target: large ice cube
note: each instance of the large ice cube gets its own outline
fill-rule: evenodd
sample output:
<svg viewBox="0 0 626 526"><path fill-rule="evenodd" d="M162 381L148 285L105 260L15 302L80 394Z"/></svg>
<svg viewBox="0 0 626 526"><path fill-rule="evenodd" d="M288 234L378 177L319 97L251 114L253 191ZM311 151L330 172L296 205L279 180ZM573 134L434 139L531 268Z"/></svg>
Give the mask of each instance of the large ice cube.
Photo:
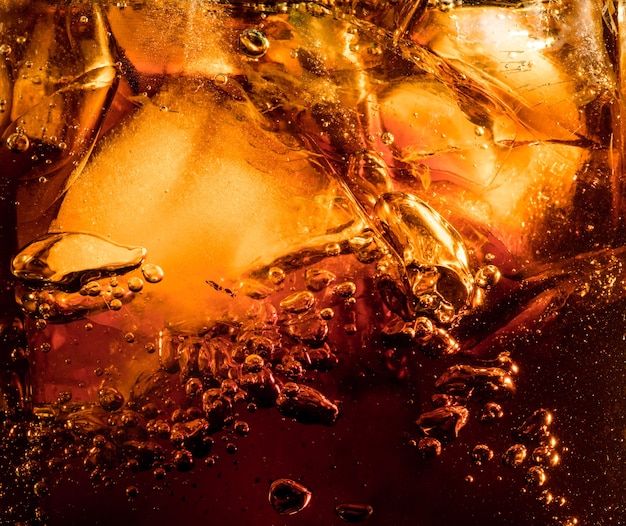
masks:
<svg viewBox="0 0 626 526"><path fill-rule="evenodd" d="M170 316L189 320L205 316L205 312L218 312L231 297L208 285L208 281L233 289L240 275L254 266L261 266L308 243L324 243L334 238L330 233L347 229L358 215L350 207L339 185L313 166L309 154L284 144L262 129L263 119L248 103L230 99L203 80L172 81L154 100L144 99L144 105L117 132L104 139L99 152L68 193L53 227L54 231L79 231L95 233L119 243L146 247L149 261L157 263L165 270L165 277L158 290L167 296L167 310Z"/></svg>

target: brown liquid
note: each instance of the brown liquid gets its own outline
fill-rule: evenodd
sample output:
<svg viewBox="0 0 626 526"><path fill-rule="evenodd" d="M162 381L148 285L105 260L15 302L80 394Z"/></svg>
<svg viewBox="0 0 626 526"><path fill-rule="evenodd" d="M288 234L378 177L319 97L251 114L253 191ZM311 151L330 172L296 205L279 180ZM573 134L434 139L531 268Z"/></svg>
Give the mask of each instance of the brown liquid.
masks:
<svg viewBox="0 0 626 526"><path fill-rule="evenodd" d="M7 28L0 41L6 68L0 71L2 194L11 206L2 207L3 352L0 522L32 524L152 524L209 522L222 525L335 524L362 522L369 525L608 524L625 516L622 324L623 318L620 95L609 56L620 35L581 1L562 8L429 5L358 5L351 14L344 5L265 6L243 9L206 3L144 5L136 2L70 7L18 3L0 9ZM576 36L568 28L589 19Z"/></svg>

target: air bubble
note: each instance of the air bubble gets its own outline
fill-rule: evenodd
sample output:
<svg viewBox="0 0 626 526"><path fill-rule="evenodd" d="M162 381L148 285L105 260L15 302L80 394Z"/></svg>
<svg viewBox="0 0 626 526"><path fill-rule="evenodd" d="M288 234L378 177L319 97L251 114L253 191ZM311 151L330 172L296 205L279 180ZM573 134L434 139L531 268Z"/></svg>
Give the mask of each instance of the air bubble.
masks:
<svg viewBox="0 0 626 526"><path fill-rule="evenodd" d="M426 460L434 458L440 455L442 450L442 445L440 441L435 438L431 437L427 437L420 440L417 445L418 450L422 458L426 459Z"/></svg>
<svg viewBox="0 0 626 526"><path fill-rule="evenodd" d="M137 277L132 277L127 280L128 289L133 292L138 292L142 290L143 286L143 280Z"/></svg>
<svg viewBox="0 0 626 526"><path fill-rule="evenodd" d="M525 446L521 444L516 444L512 446L503 454L502 459L503 464L508 467L516 467L522 464L526 458L527 454L527 450Z"/></svg>
<svg viewBox="0 0 626 526"><path fill-rule="evenodd" d="M154 264L144 264L141 269L143 275L146 281L150 283L157 283L161 281L164 277L164 273L162 269L158 265Z"/></svg>
<svg viewBox="0 0 626 526"><path fill-rule="evenodd" d="M305 273L305 283L307 288L313 292L317 292L321 291L328 286L331 282L335 280L335 275L331 272L326 270L320 269L308 269Z"/></svg>
<svg viewBox="0 0 626 526"><path fill-rule="evenodd" d="M353 523L357 523L362 522L369 518L373 513L373 506L366 504L344 504L340 504L334 509L337 516L346 522Z"/></svg>
<svg viewBox="0 0 626 526"><path fill-rule="evenodd" d="M356 293L357 287L355 283L350 281L348 281L337 285L334 290L334 293L343 298L350 298Z"/></svg>
<svg viewBox="0 0 626 526"><path fill-rule="evenodd" d="M294 515L300 512L308 506L311 500L312 494L310 490L301 484L290 479L283 478L275 480L270 486L268 498L270 503L276 512L282 515Z"/></svg>
<svg viewBox="0 0 626 526"><path fill-rule="evenodd" d="M494 454L492 450L488 446L484 444L478 444L472 449L471 456L472 462L476 465L481 465L487 462L493 458Z"/></svg>
<svg viewBox="0 0 626 526"><path fill-rule="evenodd" d="M271 282L276 285L280 284L284 281L285 277L285 272L281 268L277 267L271 267L268 272L268 277Z"/></svg>
<svg viewBox="0 0 626 526"><path fill-rule="evenodd" d="M16 132L8 136L6 140L6 145L9 150L15 153L22 153L28 150L30 143L28 138L25 134Z"/></svg>
<svg viewBox="0 0 626 526"><path fill-rule="evenodd" d="M285 312L294 313L302 313L311 309L315 302L315 298L311 292L307 291L300 291L302 292L297 292L286 297L280 301L280 306Z"/></svg>
<svg viewBox="0 0 626 526"><path fill-rule="evenodd" d="M503 417L504 413L502 408L499 403L491 402L487 402L481 409L479 418L481 423L488 424L496 421Z"/></svg>
<svg viewBox="0 0 626 526"><path fill-rule="evenodd" d="M381 141L386 145L392 145L395 139L393 135L389 132L384 132L381 137Z"/></svg>
<svg viewBox="0 0 626 526"><path fill-rule="evenodd" d="M6 44L1 44L0 47L0 54L6 56L10 55L12 51L12 49L10 45Z"/></svg>
<svg viewBox="0 0 626 526"><path fill-rule="evenodd" d="M219 73L214 76L213 81L216 86L221 87L225 86L228 82L228 76L224 74L220 73Z"/></svg>
<svg viewBox="0 0 626 526"><path fill-rule="evenodd" d="M324 320L329 320L333 318L335 314L334 310L331 308L323 308L325 309L321 309L319 313L321 318Z"/></svg>
<svg viewBox="0 0 626 526"><path fill-rule="evenodd" d="M259 58L266 54L270 45L269 41L263 33L255 29L246 29L240 34L239 41L239 45L242 52L247 56L253 58Z"/></svg>
<svg viewBox="0 0 626 526"><path fill-rule="evenodd" d="M478 270L474 277L476 286L486 289L489 289L497 284L501 277L501 273L499 269L494 265L486 265Z"/></svg>
<svg viewBox="0 0 626 526"><path fill-rule="evenodd" d="M332 257L334 256L338 256L341 252L341 246L337 243L329 243L325 248L326 255Z"/></svg>
<svg viewBox="0 0 626 526"><path fill-rule="evenodd" d="M124 402L124 397L118 390L113 387L104 387L98 391L98 401L101 407L107 411L111 412L119 409L123 406Z"/></svg>
<svg viewBox="0 0 626 526"><path fill-rule="evenodd" d="M527 471L525 479L528 485L535 487L540 487L544 485L547 479L547 476L543 468L537 466L533 466Z"/></svg>

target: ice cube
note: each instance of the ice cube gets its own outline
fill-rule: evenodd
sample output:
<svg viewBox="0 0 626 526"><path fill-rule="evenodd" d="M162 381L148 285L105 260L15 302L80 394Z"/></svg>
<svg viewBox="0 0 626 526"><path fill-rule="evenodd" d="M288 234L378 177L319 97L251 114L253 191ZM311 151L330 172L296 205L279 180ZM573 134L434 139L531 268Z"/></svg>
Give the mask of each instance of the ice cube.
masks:
<svg viewBox="0 0 626 526"><path fill-rule="evenodd" d="M602 28L598 10L591 7L591 1L568 2L568 9L561 10L542 4L522 9L508 10L493 6L465 7L448 12L429 10L418 31L414 31L411 38L444 59L450 65L480 85L486 86L521 119L539 139L573 140L588 133L585 115L579 110L602 94L615 89L615 80L602 39Z"/></svg>
<svg viewBox="0 0 626 526"><path fill-rule="evenodd" d="M307 244L322 244L350 237L359 230L358 214L338 183L314 167L310 155L296 147L287 146L262 128L263 118L249 103L230 99L201 80L170 81L155 99L149 100L121 127L103 140L101 149L69 191L53 226L54 230L92 232L119 243L146 247L152 261L163 268L166 277L158 286L159 293L168 295L168 312L177 318L194 319L223 310L232 297L222 291L236 289L236 284L246 270L264 265Z"/></svg>

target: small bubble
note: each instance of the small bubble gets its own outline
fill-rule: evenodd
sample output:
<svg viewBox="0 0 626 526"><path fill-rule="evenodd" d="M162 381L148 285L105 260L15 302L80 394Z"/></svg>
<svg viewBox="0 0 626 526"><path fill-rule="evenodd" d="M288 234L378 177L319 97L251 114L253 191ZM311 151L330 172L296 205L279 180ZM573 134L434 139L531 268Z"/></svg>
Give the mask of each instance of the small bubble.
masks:
<svg viewBox="0 0 626 526"><path fill-rule="evenodd" d="M503 454L502 459L503 464L508 467L517 467L523 463L527 455L527 450L525 446L521 444L516 444L512 446Z"/></svg>
<svg viewBox="0 0 626 526"><path fill-rule="evenodd" d="M128 279L127 284L130 291L134 292L138 292L142 290L143 286L143 280L140 278L136 277L132 277Z"/></svg>
<svg viewBox="0 0 626 526"><path fill-rule="evenodd" d="M28 150L30 143L28 138L25 134L16 132L9 135L6 140L6 145L9 150L15 153L22 153Z"/></svg>
<svg viewBox="0 0 626 526"><path fill-rule="evenodd" d="M225 86L228 82L228 78L226 74L219 73L214 76L213 81L216 86L221 87Z"/></svg>
<svg viewBox="0 0 626 526"><path fill-rule="evenodd" d="M115 311L120 310L123 304L122 304L121 300L117 299L113 299L110 303L109 305L110 309Z"/></svg>
<svg viewBox="0 0 626 526"><path fill-rule="evenodd" d="M47 496L49 493L49 489L48 485L45 481L41 480L43 481L38 481L34 486L34 492L36 496L41 497Z"/></svg>
<svg viewBox="0 0 626 526"><path fill-rule="evenodd" d="M126 292L124 288L123 287L115 286L111 291L111 295L115 298L123 298Z"/></svg>
<svg viewBox="0 0 626 526"><path fill-rule="evenodd" d="M330 243L325 247L325 251L327 255L332 257L334 256L338 256L341 252L341 246L337 243Z"/></svg>
<svg viewBox="0 0 626 526"><path fill-rule="evenodd" d="M496 285L501 277L501 273L499 269L494 265L486 265L477 271L474 277L476 285L481 288L488 289Z"/></svg>
<svg viewBox="0 0 626 526"><path fill-rule="evenodd" d="M190 378L185 385L185 393L188 397L192 398L196 397L202 393L203 389L202 381L197 378Z"/></svg>
<svg viewBox="0 0 626 526"><path fill-rule="evenodd" d="M320 314L321 318L325 320L329 320L333 318L335 314L334 310L331 308L325 308L320 310Z"/></svg>
<svg viewBox="0 0 626 526"><path fill-rule="evenodd" d="M98 391L98 401L101 407L107 411L115 411L119 409L123 406L124 402L124 397L118 390L113 387L104 387Z"/></svg>
<svg viewBox="0 0 626 526"><path fill-rule="evenodd" d="M268 277L270 281L274 284L279 285L284 281L285 277L285 272L281 268L277 267L271 267L268 272Z"/></svg>
<svg viewBox="0 0 626 526"><path fill-rule="evenodd" d="M323 269L308 269L305 273L305 282L308 289L314 292L318 292L324 289L335 279L335 275L331 272Z"/></svg>
<svg viewBox="0 0 626 526"><path fill-rule="evenodd" d="M474 130L474 132L477 137L481 137L484 136L485 132L485 128L482 126L476 126Z"/></svg>
<svg viewBox="0 0 626 526"><path fill-rule="evenodd" d="M481 408L480 415L480 422L485 424L494 422L499 419L503 417L504 413L502 408L499 403L492 402L488 402Z"/></svg>
<svg viewBox="0 0 626 526"><path fill-rule="evenodd" d="M16 38L16 43L21 44L22 44L26 43L28 39L27 38L26 36L20 36Z"/></svg>
<svg viewBox="0 0 626 526"><path fill-rule="evenodd" d="M12 49L10 45L6 44L1 44L0 47L0 54L6 56L10 55L12 51Z"/></svg>
<svg viewBox="0 0 626 526"><path fill-rule="evenodd" d="M89 22L89 18L87 16L83 15L79 17L79 22L83 24L87 24Z"/></svg>
<svg viewBox="0 0 626 526"><path fill-rule="evenodd" d="M50 352L51 348L51 344L47 342L45 342L41 344L39 348L42 353L46 353Z"/></svg>
<svg viewBox="0 0 626 526"><path fill-rule="evenodd" d="M128 486L125 491L127 498L131 500L137 497L139 493L138 487L134 486Z"/></svg>
<svg viewBox="0 0 626 526"><path fill-rule="evenodd" d="M239 45L242 52L247 56L253 58L259 58L266 54L270 45L269 41L265 35L260 31L253 29L246 29L239 35Z"/></svg>
<svg viewBox="0 0 626 526"><path fill-rule="evenodd" d="M271 505L280 515L295 515L307 507L311 500L312 494L310 490L304 486L290 479L283 478L275 480L270 486L268 498Z"/></svg>
<svg viewBox="0 0 626 526"><path fill-rule="evenodd" d="M471 459L475 465L481 465L488 461L492 459L494 455L493 451L486 445L482 444L477 444L473 449L471 453Z"/></svg>
<svg viewBox="0 0 626 526"><path fill-rule="evenodd" d="M132 343L135 341L135 337L133 333L131 332L124 334L124 338L127 343Z"/></svg>
<svg viewBox="0 0 626 526"><path fill-rule="evenodd" d="M362 522L369 518L373 513L373 507L367 504L344 504L340 504L334 509L337 516L346 522L353 523L357 523Z"/></svg>
<svg viewBox="0 0 626 526"><path fill-rule="evenodd" d="M302 292L297 292L286 297L280 301L280 306L285 312L294 313L302 313L311 309L315 302L315 298L311 292L307 291L300 291Z"/></svg>
<svg viewBox="0 0 626 526"><path fill-rule="evenodd" d="M343 298L350 298L356 293L357 287L355 283L350 281L347 281L337 285L334 290L334 293Z"/></svg>
<svg viewBox="0 0 626 526"><path fill-rule="evenodd" d="M540 487L544 485L547 479L547 476L543 468L537 466L533 466L527 471L525 479L528 485L535 487Z"/></svg>
<svg viewBox="0 0 626 526"><path fill-rule="evenodd" d="M395 137L389 132L384 132L381 137L381 141L386 145L390 145L394 143Z"/></svg>
<svg viewBox="0 0 626 526"><path fill-rule="evenodd" d="M434 458L440 455L442 450L442 445L440 441L435 438L431 437L425 437L420 440L417 445L420 455L426 460Z"/></svg>
<svg viewBox="0 0 626 526"><path fill-rule="evenodd" d="M241 436L247 436L249 432L249 426L247 422L243 421L235 421L233 427L236 433Z"/></svg>
<svg viewBox="0 0 626 526"><path fill-rule="evenodd" d="M44 330L47 326L47 324L46 320L41 319L37 319L35 323L36 329L40 330Z"/></svg>
<svg viewBox="0 0 626 526"><path fill-rule="evenodd" d="M144 264L141 269L144 277L149 283L157 283L161 281L164 277L164 273L162 269L158 265L152 264Z"/></svg>
<svg viewBox="0 0 626 526"><path fill-rule="evenodd" d="M559 464L560 460L559 454L551 447L547 446L541 446L534 449L531 456L532 460L535 464L546 466L555 466Z"/></svg>
<svg viewBox="0 0 626 526"><path fill-rule="evenodd" d="M194 462L193 457L190 451L184 449L176 451L173 459L176 469L181 472L185 472L191 470L193 467Z"/></svg>
<svg viewBox="0 0 626 526"><path fill-rule="evenodd" d="M474 477L470 475L467 475L464 480L468 483L473 483L474 481Z"/></svg>
<svg viewBox="0 0 626 526"><path fill-rule="evenodd" d="M149 354L153 354L156 350L156 345L153 343L147 343L144 347L147 353Z"/></svg>

